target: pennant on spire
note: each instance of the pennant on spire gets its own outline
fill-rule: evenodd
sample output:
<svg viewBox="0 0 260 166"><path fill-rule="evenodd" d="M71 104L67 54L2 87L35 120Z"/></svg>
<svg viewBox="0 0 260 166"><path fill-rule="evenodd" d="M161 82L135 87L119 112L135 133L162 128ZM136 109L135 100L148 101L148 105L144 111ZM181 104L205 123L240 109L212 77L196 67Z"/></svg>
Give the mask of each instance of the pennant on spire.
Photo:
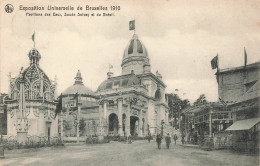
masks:
<svg viewBox="0 0 260 166"><path fill-rule="evenodd" d="M211 65L212 69L214 69L218 68L218 55L214 57L211 61Z"/></svg>
<svg viewBox="0 0 260 166"><path fill-rule="evenodd" d="M245 47L244 48L244 66L248 65L247 64L247 53Z"/></svg>
<svg viewBox="0 0 260 166"><path fill-rule="evenodd" d="M129 30L135 30L135 20L133 20L129 22Z"/></svg>
<svg viewBox="0 0 260 166"><path fill-rule="evenodd" d="M32 36L33 43L35 40L35 31Z"/></svg>

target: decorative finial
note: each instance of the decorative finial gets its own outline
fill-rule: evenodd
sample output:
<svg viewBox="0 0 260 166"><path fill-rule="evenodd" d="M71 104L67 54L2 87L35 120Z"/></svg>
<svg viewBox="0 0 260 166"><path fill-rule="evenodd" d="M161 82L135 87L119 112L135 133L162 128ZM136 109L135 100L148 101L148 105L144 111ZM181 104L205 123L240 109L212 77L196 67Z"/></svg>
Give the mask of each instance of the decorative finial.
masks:
<svg viewBox="0 0 260 166"><path fill-rule="evenodd" d="M74 85L79 84L83 84L81 74L79 69L76 75L75 80L75 81Z"/></svg>

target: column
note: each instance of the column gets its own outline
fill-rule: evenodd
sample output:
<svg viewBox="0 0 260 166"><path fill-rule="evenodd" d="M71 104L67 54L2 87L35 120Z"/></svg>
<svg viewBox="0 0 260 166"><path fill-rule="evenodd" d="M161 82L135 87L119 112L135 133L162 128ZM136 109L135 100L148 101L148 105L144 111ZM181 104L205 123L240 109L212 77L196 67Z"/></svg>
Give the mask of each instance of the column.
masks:
<svg viewBox="0 0 260 166"><path fill-rule="evenodd" d="M37 123L39 123L38 127L39 125L38 132L39 136L44 136L45 134L45 127L44 114L45 110L43 106L40 106L39 109L39 122Z"/></svg>
<svg viewBox="0 0 260 166"><path fill-rule="evenodd" d="M103 136L104 132L103 131L103 120L102 109L102 105L100 102L99 107L99 120L98 133L99 137L98 135L99 139L100 140L104 138L100 136Z"/></svg>
<svg viewBox="0 0 260 166"><path fill-rule="evenodd" d="M142 110L140 110L139 121L139 125L138 130L139 128L138 136L142 137L143 135L143 131L142 133L143 127L142 114Z"/></svg>
<svg viewBox="0 0 260 166"><path fill-rule="evenodd" d="M11 109L8 108L7 111L7 135L11 135L11 130L10 132L11 126L11 112L10 114Z"/></svg>
<svg viewBox="0 0 260 166"><path fill-rule="evenodd" d="M119 136L123 136L123 132L122 128L123 130L122 119L122 109L123 99L122 98L118 98L117 100L118 106L118 113L119 127L119 131L118 132Z"/></svg>
<svg viewBox="0 0 260 166"><path fill-rule="evenodd" d="M126 124L125 128L126 126L126 136L130 136L130 114L131 108L130 107L130 103L128 103L127 108L126 122L125 126Z"/></svg>
<svg viewBox="0 0 260 166"><path fill-rule="evenodd" d="M79 143L79 127L80 117L81 107L79 104L78 109L77 122L77 143Z"/></svg>
<svg viewBox="0 0 260 166"><path fill-rule="evenodd" d="M104 126L106 126L106 130L104 134L108 135L109 125L107 115L107 107L108 101L106 100L103 101L103 105L104 115L103 113L104 117L104 122L105 122Z"/></svg>
<svg viewBox="0 0 260 166"><path fill-rule="evenodd" d="M209 114L209 132L211 138L212 136L212 111L210 109Z"/></svg>

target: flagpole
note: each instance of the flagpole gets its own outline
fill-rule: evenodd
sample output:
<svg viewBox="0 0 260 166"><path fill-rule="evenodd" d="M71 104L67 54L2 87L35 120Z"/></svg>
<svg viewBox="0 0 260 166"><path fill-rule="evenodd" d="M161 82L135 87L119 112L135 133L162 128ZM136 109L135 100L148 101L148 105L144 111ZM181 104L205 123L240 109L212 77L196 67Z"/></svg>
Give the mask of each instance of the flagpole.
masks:
<svg viewBox="0 0 260 166"><path fill-rule="evenodd" d="M34 49L35 47L35 30L34 32Z"/></svg>

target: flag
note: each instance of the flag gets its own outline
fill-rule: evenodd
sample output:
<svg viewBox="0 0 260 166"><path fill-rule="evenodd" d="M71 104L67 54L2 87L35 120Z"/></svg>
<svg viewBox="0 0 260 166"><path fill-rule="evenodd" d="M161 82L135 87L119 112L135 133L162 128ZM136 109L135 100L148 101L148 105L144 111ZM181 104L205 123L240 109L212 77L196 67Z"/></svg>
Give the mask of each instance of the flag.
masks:
<svg viewBox="0 0 260 166"><path fill-rule="evenodd" d="M214 57L211 61L211 65L212 69L214 69L218 68L218 55Z"/></svg>
<svg viewBox="0 0 260 166"><path fill-rule="evenodd" d="M112 69L113 67L113 65L109 64L109 69Z"/></svg>
<svg viewBox="0 0 260 166"><path fill-rule="evenodd" d="M59 97L59 101L57 105L56 104L55 117L54 120L56 118L57 114L61 112L62 108L62 93Z"/></svg>
<svg viewBox="0 0 260 166"><path fill-rule="evenodd" d="M32 36L33 43L35 40L35 31Z"/></svg>
<svg viewBox="0 0 260 166"><path fill-rule="evenodd" d="M135 20L133 20L129 22L129 30L135 30Z"/></svg>
<svg viewBox="0 0 260 166"><path fill-rule="evenodd" d="M247 64L247 53L245 47L244 48L244 66L248 65Z"/></svg>

